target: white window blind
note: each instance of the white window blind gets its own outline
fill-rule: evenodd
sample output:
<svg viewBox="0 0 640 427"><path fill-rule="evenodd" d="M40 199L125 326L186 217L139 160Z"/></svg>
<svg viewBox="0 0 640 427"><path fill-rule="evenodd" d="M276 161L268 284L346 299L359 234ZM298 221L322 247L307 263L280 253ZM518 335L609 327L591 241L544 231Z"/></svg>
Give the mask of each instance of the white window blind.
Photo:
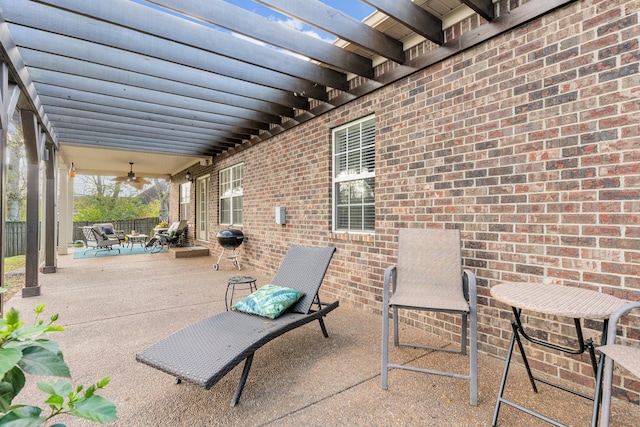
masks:
<svg viewBox="0 0 640 427"><path fill-rule="evenodd" d="M241 225L243 218L242 212L243 206L243 164L238 164L220 171L219 176L219 187L220 201L219 205L220 213L220 224L225 225Z"/></svg>
<svg viewBox="0 0 640 427"><path fill-rule="evenodd" d="M334 206L333 225L334 231L365 232L373 232L375 227L375 117L368 117L337 128L333 132L333 157Z"/></svg>
<svg viewBox="0 0 640 427"><path fill-rule="evenodd" d="M191 182L187 182L180 185L180 219L189 221L190 217L190 204L191 186Z"/></svg>

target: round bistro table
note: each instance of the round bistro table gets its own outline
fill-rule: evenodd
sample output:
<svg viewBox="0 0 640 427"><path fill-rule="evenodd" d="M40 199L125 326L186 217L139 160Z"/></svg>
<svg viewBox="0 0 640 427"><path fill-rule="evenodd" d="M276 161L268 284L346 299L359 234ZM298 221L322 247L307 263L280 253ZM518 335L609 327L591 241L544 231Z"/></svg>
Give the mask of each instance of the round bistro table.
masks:
<svg viewBox="0 0 640 427"><path fill-rule="evenodd" d="M512 335L495 408L492 426L496 427L500 408L503 403L557 426L564 425L558 422L503 397L506 382L515 344L517 343L533 390L537 392L536 381L546 384L590 400L594 400L593 420L597 420L599 396L592 396L577 392L533 375L522 344L521 337L535 344L573 355L579 355L588 350L595 379L600 378L597 372L601 369L596 360L595 348L591 338L585 340L581 329L581 319L601 320L603 324L602 335L602 343L606 342L608 319L615 310L627 302L608 294L582 288L541 283L518 282L500 283L490 289L490 293L498 301L511 306L514 318L512 322ZM537 338L525 331L521 314L523 310L569 318L573 317L577 343L576 347L566 347Z"/></svg>
<svg viewBox="0 0 640 427"><path fill-rule="evenodd" d="M256 285L256 278L249 276L235 276L228 279L227 288L225 294L225 303L227 311L233 306L233 302L234 292L237 290L248 290L252 292L257 290ZM238 288L236 287L239 285L245 285ZM230 289L231 291L230 296L229 293Z"/></svg>

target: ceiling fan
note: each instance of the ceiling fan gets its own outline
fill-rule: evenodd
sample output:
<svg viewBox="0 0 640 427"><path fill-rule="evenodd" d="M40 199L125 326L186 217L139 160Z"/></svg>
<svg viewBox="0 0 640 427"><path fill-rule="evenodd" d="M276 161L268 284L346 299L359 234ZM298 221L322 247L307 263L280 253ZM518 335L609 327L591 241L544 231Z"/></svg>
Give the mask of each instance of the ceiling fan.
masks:
<svg viewBox="0 0 640 427"><path fill-rule="evenodd" d="M122 176L114 178L113 181L122 183L130 185L136 189L141 190L146 184L150 184L150 182L144 178L137 177L133 171L133 162L129 162L130 166L130 170L127 174L127 176Z"/></svg>

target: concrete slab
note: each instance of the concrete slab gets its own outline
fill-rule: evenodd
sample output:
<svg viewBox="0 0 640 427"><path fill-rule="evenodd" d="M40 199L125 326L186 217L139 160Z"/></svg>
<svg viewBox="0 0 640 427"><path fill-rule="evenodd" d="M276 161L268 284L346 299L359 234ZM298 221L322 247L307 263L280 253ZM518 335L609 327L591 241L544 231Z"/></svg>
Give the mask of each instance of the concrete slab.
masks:
<svg viewBox="0 0 640 427"><path fill-rule="evenodd" d="M224 297L228 278L239 273L232 265L213 271L213 257L173 259L169 253L74 260L72 254L58 257L58 273L39 276L42 295L30 298L13 297L6 306L19 308L28 319L33 318L32 307L44 302L48 314L58 313L65 332L51 335L60 345L71 369L73 384L89 384L108 374L113 380L102 394L115 402L119 418L113 426L395 426L490 426L503 365L502 360L486 355L479 356L480 402L478 408L468 405L468 383L460 380L395 370L389 373L389 390L380 389L381 317L342 305L325 319L330 338L324 339L316 322L287 333L258 350L240 404L233 409L230 405L242 368L236 368L209 391L189 384L176 385L170 376L135 361L135 354L165 336L197 320L225 310ZM523 368L515 364L507 388L507 394L512 400L530 405L549 416L574 426L588 426L591 414L591 403L543 385L537 395L532 392ZM462 356L392 346L391 357L396 363L412 362L437 369L447 366L464 370L468 360ZM612 426L635 426L640 416L640 407L615 399L613 407ZM505 406L499 417L499 426L540 426L548 424ZM27 386L19 398L20 403L42 404L43 396L35 387L35 380L29 377ZM405 334L436 344L441 340L404 325ZM241 274L257 277L257 287L269 283L271 276L259 271L244 269ZM71 426L95 425L68 418L57 420Z"/></svg>

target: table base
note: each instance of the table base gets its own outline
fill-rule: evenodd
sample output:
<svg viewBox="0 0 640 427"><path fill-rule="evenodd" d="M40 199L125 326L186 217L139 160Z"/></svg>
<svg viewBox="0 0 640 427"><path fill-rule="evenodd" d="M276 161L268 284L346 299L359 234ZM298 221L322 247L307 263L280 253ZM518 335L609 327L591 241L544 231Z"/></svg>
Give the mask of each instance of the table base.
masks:
<svg viewBox="0 0 640 427"><path fill-rule="evenodd" d="M235 290L237 285L249 285L244 287L239 288L238 290L248 290L252 292L257 290L256 285L256 278L249 276L235 276L228 279L227 288L225 294L225 304L227 312L233 305L233 299ZM231 289L231 295L228 294Z"/></svg>
<svg viewBox="0 0 640 427"><path fill-rule="evenodd" d="M556 426L566 427L566 425L549 418L537 412L504 398L504 390L515 345L517 344L534 393L538 393L536 381L595 402L601 400L599 395L590 396L535 376L532 372L522 343L521 336L532 343L567 353L577 355L588 351L596 381L600 381L602 368L596 361L595 348L591 339L584 340L580 323L580 319L574 318L575 329L579 347L575 348L563 347L537 339L526 334L520 318L521 310L513 307L514 319L512 323L512 334L495 408L491 426L496 427L501 404L505 404L522 411L530 415ZM597 425L599 405L594 405L592 424L593 427ZM606 342L608 319L603 319L603 328L602 343Z"/></svg>

